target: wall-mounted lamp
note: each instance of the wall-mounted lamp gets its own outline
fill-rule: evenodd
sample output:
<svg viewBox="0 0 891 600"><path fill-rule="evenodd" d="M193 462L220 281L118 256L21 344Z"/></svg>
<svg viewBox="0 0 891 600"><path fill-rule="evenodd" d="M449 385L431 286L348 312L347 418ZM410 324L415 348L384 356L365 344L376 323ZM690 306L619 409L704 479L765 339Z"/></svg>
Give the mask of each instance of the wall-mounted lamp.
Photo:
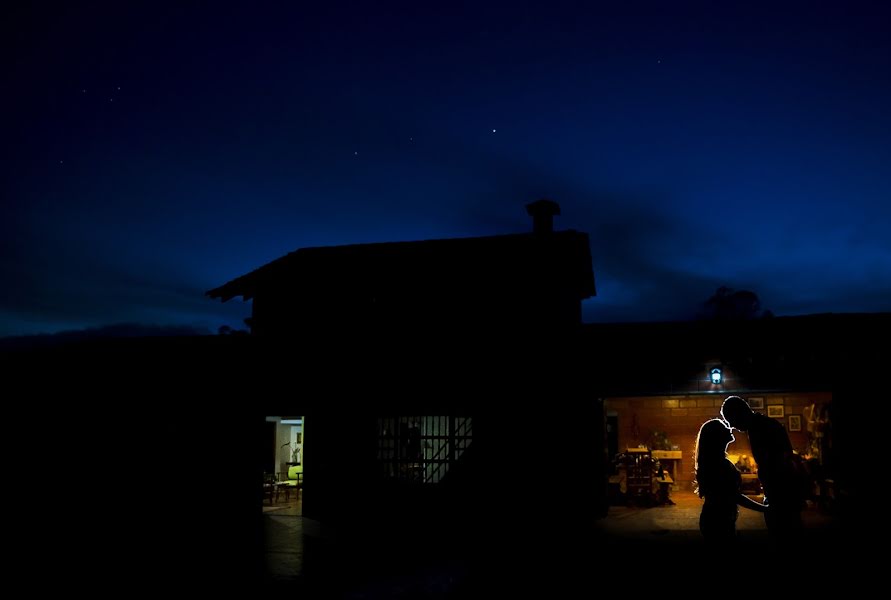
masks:
<svg viewBox="0 0 891 600"><path fill-rule="evenodd" d="M710 372L710 379L712 384L716 385L720 385L722 382L722 369L715 367Z"/></svg>

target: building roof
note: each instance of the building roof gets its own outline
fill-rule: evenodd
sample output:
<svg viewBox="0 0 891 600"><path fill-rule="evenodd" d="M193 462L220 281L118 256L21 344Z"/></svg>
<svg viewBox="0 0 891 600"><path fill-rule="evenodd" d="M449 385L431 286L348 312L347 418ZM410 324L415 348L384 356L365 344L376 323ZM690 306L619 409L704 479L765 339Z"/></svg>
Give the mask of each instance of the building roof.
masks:
<svg viewBox="0 0 891 600"><path fill-rule="evenodd" d="M568 231L529 233L465 238L301 248L207 292L208 296L226 301L239 295L246 301L256 296L259 290L285 288L321 295L352 294L356 292L409 295L455 295L471 290L474 294L513 295L545 286L575 295L580 299L594 296L596 292L587 233Z"/></svg>

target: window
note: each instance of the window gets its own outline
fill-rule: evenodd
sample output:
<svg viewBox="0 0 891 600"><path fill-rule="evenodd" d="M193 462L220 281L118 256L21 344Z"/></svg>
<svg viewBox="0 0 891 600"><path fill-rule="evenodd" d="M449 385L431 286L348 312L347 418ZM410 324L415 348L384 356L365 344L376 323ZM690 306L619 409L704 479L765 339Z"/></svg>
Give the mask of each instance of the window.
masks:
<svg viewBox="0 0 891 600"><path fill-rule="evenodd" d="M439 483L472 442L472 417L434 416L396 416L378 418L378 441L377 456L381 477L385 479L393 479L432 484Z"/></svg>

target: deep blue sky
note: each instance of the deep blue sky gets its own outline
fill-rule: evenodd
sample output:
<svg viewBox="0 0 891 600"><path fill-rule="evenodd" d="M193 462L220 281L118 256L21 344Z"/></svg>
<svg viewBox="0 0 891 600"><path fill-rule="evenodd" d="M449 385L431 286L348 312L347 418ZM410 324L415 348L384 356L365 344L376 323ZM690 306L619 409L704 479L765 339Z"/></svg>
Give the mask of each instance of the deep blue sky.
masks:
<svg viewBox="0 0 891 600"><path fill-rule="evenodd" d="M209 2L174 8L128 2L60 7L36 2L4 24L2 212L0 216L0 335L52 332L126 322L206 328L240 324L250 305L212 302L203 292L298 247L510 233L530 229L523 205L542 196L559 201L564 212L555 225L589 232L599 295L584 305L587 322L689 319L720 284L754 291L775 315L891 310L891 10L881 3L619 2L465 3Z"/></svg>

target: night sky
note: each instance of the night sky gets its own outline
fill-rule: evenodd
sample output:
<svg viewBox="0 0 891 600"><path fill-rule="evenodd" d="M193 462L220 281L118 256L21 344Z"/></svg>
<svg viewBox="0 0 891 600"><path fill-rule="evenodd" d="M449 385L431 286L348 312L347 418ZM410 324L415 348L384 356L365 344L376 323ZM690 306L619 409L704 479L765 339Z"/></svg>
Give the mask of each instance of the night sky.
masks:
<svg viewBox="0 0 891 600"><path fill-rule="evenodd" d="M54 332L127 323L187 326L214 332L223 324L242 329L250 304L209 300L204 292L299 247L500 234L531 230L524 204L545 196L562 205L555 226L589 232L599 295L583 304L586 322L689 319L719 286L752 290L775 315L891 311L891 10L886 3L615 2L467 3L404 2L82 3L75 7L36 2L3 19L4 50L0 232L0 336Z"/></svg>

